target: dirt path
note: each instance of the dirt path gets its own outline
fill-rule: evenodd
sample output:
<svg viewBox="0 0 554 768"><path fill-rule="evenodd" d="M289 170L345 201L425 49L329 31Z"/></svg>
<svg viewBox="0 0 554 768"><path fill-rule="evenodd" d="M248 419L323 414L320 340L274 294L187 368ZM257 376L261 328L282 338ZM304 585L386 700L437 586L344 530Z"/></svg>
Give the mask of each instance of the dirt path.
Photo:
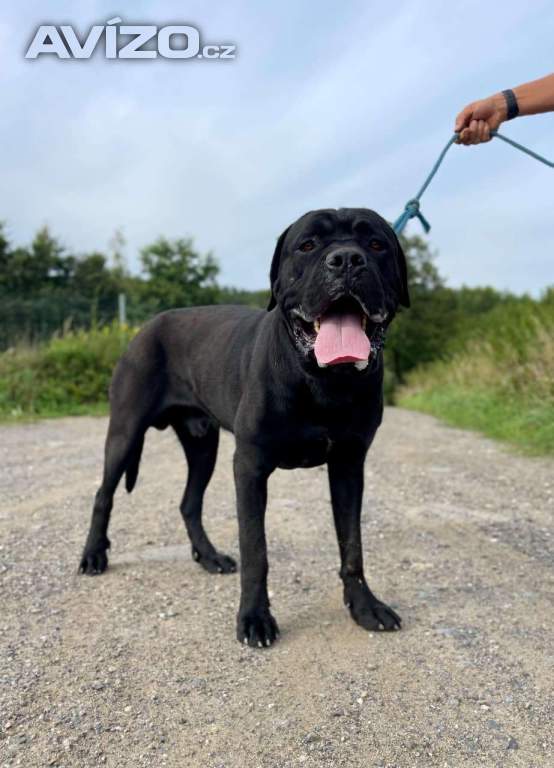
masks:
<svg viewBox="0 0 554 768"><path fill-rule="evenodd" d="M376 768L525 766L539 768L553 765L552 515L554 504L554 462L517 457L475 435L445 427L427 416L391 409L367 461L363 524L368 580L376 592L403 616L403 632L370 636L353 624L342 605L337 553L324 470L277 472L271 480L268 525L271 601L283 635L274 648L261 651L241 647L233 637L239 577L206 575L192 560L177 508L187 470L173 435L149 432L137 490L130 497L119 491L113 516L111 569L103 577L77 577L76 569L100 472L105 419L70 419L0 429L0 766L162 766L230 768L338 766ZM206 503L207 527L222 550L238 555L231 472L232 437L225 435Z"/></svg>

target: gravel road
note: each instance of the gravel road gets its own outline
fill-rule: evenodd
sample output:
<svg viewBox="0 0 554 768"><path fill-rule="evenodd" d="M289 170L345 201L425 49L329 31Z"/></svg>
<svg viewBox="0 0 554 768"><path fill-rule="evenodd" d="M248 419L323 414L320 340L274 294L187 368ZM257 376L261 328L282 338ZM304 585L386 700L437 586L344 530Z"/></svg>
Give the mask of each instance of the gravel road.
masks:
<svg viewBox="0 0 554 768"><path fill-rule="evenodd" d="M0 766L17 766L271 768L326 766L377 768L524 766L530 768L553 766L552 512L554 505L554 462L516 456L479 436L446 427L426 416L390 408L367 461L363 525L368 580L375 592L403 616L404 630L391 634L367 634L350 620L343 605L326 474L322 469L277 472L271 479L268 527L272 603L282 638L272 649L250 650L234 640L239 576L210 576L193 562L177 508L187 472L180 448L170 432L148 434L137 490L130 496L118 491L111 526L112 553L109 572L97 578L76 575L101 465L106 419L79 418L0 428ZM238 556L231 469L232 437L225 435L205 506L207 527L222 550Z"/></svg>

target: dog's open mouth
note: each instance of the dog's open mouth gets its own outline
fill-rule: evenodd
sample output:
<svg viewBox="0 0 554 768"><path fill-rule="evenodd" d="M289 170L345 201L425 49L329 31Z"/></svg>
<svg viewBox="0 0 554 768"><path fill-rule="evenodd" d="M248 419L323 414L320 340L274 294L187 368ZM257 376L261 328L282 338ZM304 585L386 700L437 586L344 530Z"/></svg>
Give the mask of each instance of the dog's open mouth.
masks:
<svg viewBox="0 0 554 768"><path fill-rule="evenodd" d="M372 339L377 329L386 320L386 314L382 312L369 314L365 307L355 297L347 296L332 302L322 315L312 322L298 310L295 314L301 326L302 335L310 348L312 348L319 367L325 367L338 364L353 363L360 371L367 367L372 351Z"/></svg>

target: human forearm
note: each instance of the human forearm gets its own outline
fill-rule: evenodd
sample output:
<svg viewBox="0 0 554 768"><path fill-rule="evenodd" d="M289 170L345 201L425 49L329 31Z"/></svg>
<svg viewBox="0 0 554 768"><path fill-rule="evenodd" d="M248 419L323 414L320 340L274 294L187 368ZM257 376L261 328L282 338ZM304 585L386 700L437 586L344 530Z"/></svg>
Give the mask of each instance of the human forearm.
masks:
<svg viewBox="0 0 554 768"><path fill-rule="evenodd" d="M517 99L520 115L531 115L550 111L554 111L554 73L542 78L523 84L512 89Z"/></svg>
<svg viewBox="0 0 554 768"><path fill-rule="evenodd" d="M459 142L463 144L477 144L490 139L492 134L508 117L508 101L506 92L499 92L489 97L469 104L457 116L455 124L455 131L459 133ZM554 111L554 73L537 80L526 83L511 89L517 102L517 109L514 115L529 115Z"/></svg>

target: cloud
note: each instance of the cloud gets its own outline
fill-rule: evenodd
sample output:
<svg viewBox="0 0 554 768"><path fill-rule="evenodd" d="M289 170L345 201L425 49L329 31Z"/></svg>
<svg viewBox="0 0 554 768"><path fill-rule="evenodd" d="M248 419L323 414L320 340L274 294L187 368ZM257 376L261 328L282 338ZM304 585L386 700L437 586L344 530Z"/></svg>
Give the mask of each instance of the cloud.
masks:
<svg viewBox="0 0 554 768"><path fill-rule="evenodd" d="M337 15L335 3L283 3L277 8L232 1L207 15L203 3L187 5L187 21L196 23L211 41L236 41L240 51L236 62L107 62L98 57L88 62L24 61L15 43L2 52L5 116L4 140L11 152L4 158L0 210L17 241L27 241L44 221L75 251L104 249L115 227L122 227L128 240L128 257L136 267L138 249L160 233L172 236L192 234L201 250L213 250L221 263L224 282L253 288L266 285L269 259L276 239L291 219L313 207L365 204L394 219L421 183L450 132L456 111L468 100L546 72L530 70L550 57L550 37L543 31L554 23L554 11L545 3L499 9L468 2L446 7L437 1L426 4L403 2L393 8L355 1ZM537 291L552 279L546 225L552 205L551 174L496 147L453 149L422 204L433 225L432 242L440 251L439 268L455 283L491 283L503 288ZM12 11L7 23L11 39L24 40L41 20L70 19L79 29L112 16L113 7L98 1L78 10L59 2L50 10L36 4L34 14ZM551 154L552 115L508 125L507 132ZM124 20L178 20L183 14L181 3L140 3Z"/></svg>

